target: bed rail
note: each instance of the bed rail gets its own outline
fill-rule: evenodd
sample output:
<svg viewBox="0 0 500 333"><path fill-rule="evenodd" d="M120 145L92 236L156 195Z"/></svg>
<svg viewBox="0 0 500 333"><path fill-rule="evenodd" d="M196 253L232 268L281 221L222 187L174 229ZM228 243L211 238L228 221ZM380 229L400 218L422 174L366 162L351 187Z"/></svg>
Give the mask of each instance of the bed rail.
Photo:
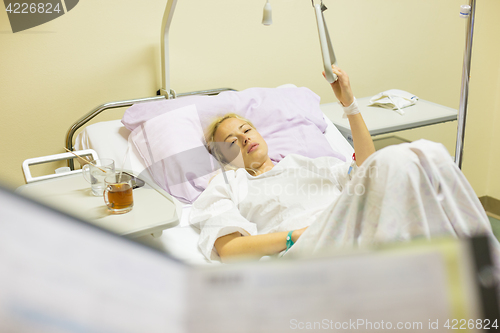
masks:
<svg viewBox="0 0 500 333"><path fill-rule="evenodd" d="M154 96L156 97L151 97L127 100L106 103L97 107L75 122L70 128L66 136L66 148L73 151L73 138L76 131L102 112L106 110L123 107L128 107L140 103L162 100L166 99L166 96ZM174 93L173 97L180 97L198 95L216 95L221 92L226 91L236 91L235 89L229 88L219 88L215 89L198 91L176 94ZM74 165L73 160L68 160L68 165L71 170L74 170Z"/></svg>

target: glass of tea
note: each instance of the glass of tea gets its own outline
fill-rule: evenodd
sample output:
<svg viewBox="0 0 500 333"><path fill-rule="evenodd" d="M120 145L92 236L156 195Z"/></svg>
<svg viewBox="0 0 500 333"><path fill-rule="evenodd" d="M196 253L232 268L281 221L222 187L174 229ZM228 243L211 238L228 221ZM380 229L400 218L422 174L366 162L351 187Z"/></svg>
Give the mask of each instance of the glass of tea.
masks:
<svg viewBox="0 0 500 333"><path fill-rule="evenodd" d="M113 214L121 214L126 213L132 210L133 206L133 192L132 177L127 174L119 172L114 172L113 174L109 175L105 178L105 187L103 197L109 211Z"/></svg>

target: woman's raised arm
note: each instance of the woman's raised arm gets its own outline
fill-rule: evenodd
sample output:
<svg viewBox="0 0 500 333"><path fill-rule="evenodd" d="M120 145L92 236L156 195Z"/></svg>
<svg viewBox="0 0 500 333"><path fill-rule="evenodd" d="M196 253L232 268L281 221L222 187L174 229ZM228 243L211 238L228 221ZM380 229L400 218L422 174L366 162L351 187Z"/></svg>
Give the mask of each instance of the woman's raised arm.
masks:
<svg viewBox="0 0 500 333"><path fill-rule="evenodd" d="M360 113L359 112L355 114L347 115L351 129L351 133L354 145L354 149L356 154L356 163L359 167L371 154L375 152L375 149L372 138ZM332 64L332 71L338 76L338 80L330 84L337 98L344 107L348 109L358 108L354 104L354 96L350 84L348 75L342 70L336 66Z"/></svg>

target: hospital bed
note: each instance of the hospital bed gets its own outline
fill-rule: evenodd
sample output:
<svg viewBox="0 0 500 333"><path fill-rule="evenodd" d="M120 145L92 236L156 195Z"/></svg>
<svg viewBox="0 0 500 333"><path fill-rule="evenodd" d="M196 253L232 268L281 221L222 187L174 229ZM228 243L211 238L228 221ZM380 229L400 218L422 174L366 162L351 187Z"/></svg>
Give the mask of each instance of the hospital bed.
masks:
<svg viewBox="0 0 500 333"><path fill-rule="evenodd" d="M126 128L120 120L100 122L85 127L74 140L73 135L90 120L103 111L118 106L114 105L104 105L97 108L71 126L67 139L67 147L75 150L94 149L101 158L113 158L118 166L122 162L127 151L128 155L124 168L142 177L151 177L151 174L143 172L146 168L145 162L137 148L129 138L131 131ZM140 241L147 242L184 261L193 264L204 264L208 262L197 247L199 231L189 225L188 218L191 205L173 198L179 219L179 224L175 227L164 230L160 237L154 238L148 235L141 237ZM330 120L325 115L326 129L323 134L326 143L335 151L341 154L346 161L350 160L354 149ZM134 106L140 106L142 112L155 103L179 103L184 97L189 105L189 98L193 98L192 92L174 100L163 100L165 99L141 101ZM280 91L292 91L296 89L300 90L306 88L297 88L293 85L288 84L273 90ZM214 91L204 91L198 93L201 95L213 95L223 91L229 91L233 89L221 89ZM234 92L223 92L220 96L224 94L240 94ZM313 93L311 98L316 98ZM257 129L262 130L258 125ZM313 103L318 103L316 99Z"/></svg>
<svg viewBox="0 0 500 333"><path fill-rule="evenodd" d="M481 318L478 302L482 302L484 318L494 318L498 312L496 298L483 295L495 295L494 285L486 285L477 290L477 283L473 278L474 268L471 261L477 261L476 270L491 269L485 238L475 245L452 248L454 255L448 247L441 251L447 255L431 252L416 252L401 250L394 251L377 261L365 251L359 257L324 259L291 261L284 258L278 261L216 267L197 267L209 263L198 249L199 231L188 224L190 205L169 196L164 202L174 201L180 223L163 231L159 238L148 235L140 237L140 241L148 243L171 255L151 263L151 268L145 266L149 256L140 256L116 244L118 239L102 239L95 228L90 228L96 233L88 234L79 230L65 230L73 227L67 218L52 229L64 234L68 252L87 254L88 241L92 239L94 253L97 242L101 240L98 258L111 268L111 274L99 267L100 261L92 258L84 273L99 272L100 281L113 281L111 290L126 296L138 284L150 289L137 295L154 295L154 301L146 298L147 309L162 308L158 303L175 304L176 313L186 311L191 319L192 331L206 331L207 327L231 327L227 330L219 329L215 331L234 331L234 327L242 328L257 327L251 331L269 331L268 325L274 325L272 331L290 331L284 323L290 323L293 330L295 322L302 322L311 318L326 318L333 313L360 313L363 319L367 315L383 318L390 314L398 320L414 310L425 310L422 316L436 316L439 308L442 321L461 310L475 318ZM119 165L128 150L125 168L147 178L143 157L131 139L134 134L117 119L86 126L76 138L69 137L75 149L94 149L100 157L113 158ZM322 112L317 99L319 113L327 125L322 136L328 146L346 160L351 158L353 149L341 133ZM126 277L132 276L134 285L128 286L102 277L113 274L116 267L120 268L119 272ZM135 274L126 273L119 265L108 265L117 260L130 272L139 272L148 268L147 280L138 280ZM294 92L299 88L287 86L271 90L279 95L287 89ZM144 115L149 109L149 103L138 103L140 115ZM241 288L227 288L226 283L245 282ZM13 232L33 249L41 251L23 238L19 232ZM115 256L111 260L103 247L110 247ZM168 317L167 325L171 325L180 315ZM39 225L29 236L39 238ZM158 316L164 318L173 308L167 308ZM179 100L160 100L161 103L183 103ZM64 272L68 280L82 281ZM171 256L190 265L179 265ZM59 267L67 268L51 256L51 262L57 262ZM184 113L193 105L188 105L180 108ZM472 249L475 257L463 254ZM290 322L294 315L304 319ZM28 216L26 220L33 224L33 219ZM105 305L114 309L118 304ZM465 277L461 280L455 278L461 274ZM75 284L77 291L85 289ZM123 285L127 287L122 291L117 289ZM249 308L253 311L247 312L240 310ZM297 308L294 304L308 305ZM261 317L265 325L260 327ZM266 132L256 124L259 131ZM150 281L151 276L159 277ZM50 222L58 219L48 218ZM33 216L33 211L26 211Z"/></svg>
<svg viewBox="0 0 500 333"><path fill-rule="evenodd" d="M175 103L186 98L193 98L192 94L213 95L222 91L221 95L232 89L220 89L184 94L176 94L170 87L168 59L168 35L177 0L169 0L166 7L162 25L161 53L162 77L162 86L159 92L162 96L103 104L90 112L71 126L66 139L66 148L71 150L94 149L100 158L112 158L119 168L124 156L128 156L123 168L143 177L153 179L154 175L143 172L146 168L145 154L134 144L129 139L131 131L123 126L119 120L99 123L86 127L75 140L74 137L75 132L102 112L110 109L131 106L153 105L155 103ZM141 237L145 241L154 242L156 246L184 261L195 264L207 262L199 250L197 244L199 234L197 230L189 226L188 219L190 205L173 198L180 223L175 227L164 230L161 236L154 238L148 235ZM347 161L351 158L354 149L330 120L318 108L325 126L320 129L324 140L323 144L327 145L341 157ZM315 5L313 0L316 15L325 72L329 83L335 80L330 67L336 60L322 13L326 7ZM287 85L280 89L296 89ZM69 167L74 168L73 162L69 161ZM257 126L260 132L261 127ZM169 142L164 142L166 146Z"/></svg>
<svg viewBox="0 0 500 333"><path fill-rule="evenodd" d="M112 158L119 168L126 154L126 162L123 168L132 172L151 181L155 176L144 171L148 163L146 154L128 139L132 130L125 128L119 120L99 123L87 126L75 140L74 136L77 131L95 117L106 110L123 107L129 107L134 108L157 103L173 103L199 95L229 94L232 89L225 88L184 94L178 94L170 88L169 69L169 52L168 37L171 23L177 0L168 0L162 23L161 53L162 77L162 86L158 94L162 96L102 104L90 112L72 125L66 138L66 148L71 150L94 149L101 158ZM173 198L180 223L175 227L164 230L160 237L153 238L148 235L141 237L143 241L154 242L156 246L184 261L195 264L207 262L204 257L198 249L197 243L199 235L197 230L189 226L188 219L190 205ZM327 8L313 2L318 28L325 72L329 82L333 82L335 78L331 70L331 65L336 61L322 12ZM354 149L326 116L322 116L323 125L321 131L324 138L322 146L328 146L346 161L350 160ZM298 89L286 84L280 89ZM278 152L284 155L294 151ZM69 161L69 167L73 168L73 162ZM263 128L256 124L260 132ZM318 107L319 114L324 115ZM147 113L147 109L141 109ZM175 119L170 120L175 123ZM166 146L169 142L164 142ZM253 121L253 117L249 117Z"/></svg>

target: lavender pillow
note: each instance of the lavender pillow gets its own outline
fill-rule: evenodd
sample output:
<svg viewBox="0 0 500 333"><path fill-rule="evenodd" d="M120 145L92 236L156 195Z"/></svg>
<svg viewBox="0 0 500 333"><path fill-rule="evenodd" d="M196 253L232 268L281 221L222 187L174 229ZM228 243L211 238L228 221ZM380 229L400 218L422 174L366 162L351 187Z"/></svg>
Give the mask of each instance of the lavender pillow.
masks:
<svg viewBox="0 0 500 333"><path fill-rule="evenodd" d="M208 181L217 170L218 164L208 153L204 147L203 131L214 118L232 112L239 114L252 122L268 144L270 158L276 163L289 154L294 153L313 158L324 156L333 156L345 161L344 157L341 153L334 151L323 134L327 126L319 107L320 97L307 88L252 88L239 92L224 92L216 96L192 96L169 100L144 103L134 105L125 112L122 122L132 133L131 138L150 170L157 183L173 196L184 202L192 203L208 185Z"/></svg>

